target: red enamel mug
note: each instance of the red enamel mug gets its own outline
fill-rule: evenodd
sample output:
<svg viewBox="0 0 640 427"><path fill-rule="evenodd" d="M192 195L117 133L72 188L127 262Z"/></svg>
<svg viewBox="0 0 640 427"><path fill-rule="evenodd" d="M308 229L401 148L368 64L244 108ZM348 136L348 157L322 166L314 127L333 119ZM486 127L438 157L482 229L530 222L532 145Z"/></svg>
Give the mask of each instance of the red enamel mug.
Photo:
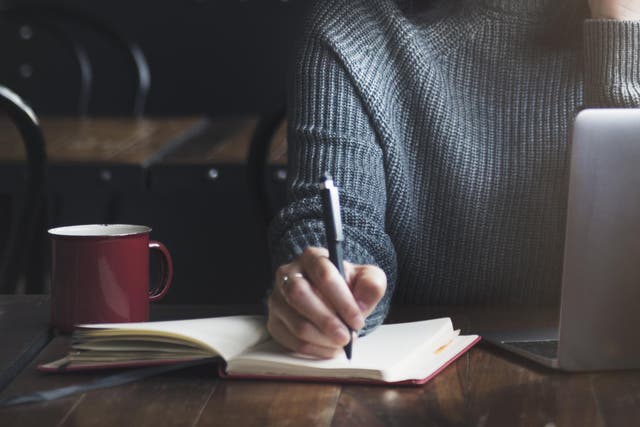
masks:
<svg viewBox="0 0 640 427"><path fill-rule="evenodd" d="M172 260L169 251L162 243L150 239L150 228L145 226L117 224L80 225L54 228L48 231L52 244L51 298L53 326L61 333L70 333L76 324L148 321L149 317L149 303L161 299L169 289L173 274ZM150 250L157 250L161 255L161 284L150 291Z"/></svg>

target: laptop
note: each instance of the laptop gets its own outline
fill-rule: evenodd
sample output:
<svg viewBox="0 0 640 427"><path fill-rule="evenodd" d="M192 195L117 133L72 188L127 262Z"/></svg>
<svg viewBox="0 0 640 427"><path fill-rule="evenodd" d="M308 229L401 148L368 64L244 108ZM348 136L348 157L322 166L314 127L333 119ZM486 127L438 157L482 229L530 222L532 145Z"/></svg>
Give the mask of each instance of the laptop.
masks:
<svg viewBox="0 0 640 427"><path fill-rule="evenodd" d="M544 309L529 319L543 326L537 326L529 321L526 328L519 330L503 318L501 324L511 325L509 329L495 328L480 332L484 339L503 348L549 367L570 371L583 371L640 368L640 109L590 109L579 112L573 126L567 216L560 309L555 314L556 322L548 320L555 315Z"/></svg>

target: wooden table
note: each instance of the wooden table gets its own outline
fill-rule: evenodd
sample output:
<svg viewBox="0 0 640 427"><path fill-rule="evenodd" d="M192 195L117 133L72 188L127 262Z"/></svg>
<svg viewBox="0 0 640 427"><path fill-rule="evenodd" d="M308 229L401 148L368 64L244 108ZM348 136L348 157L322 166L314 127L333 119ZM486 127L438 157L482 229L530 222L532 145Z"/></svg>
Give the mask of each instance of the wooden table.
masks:
<svg viewBox="0 0 640 427"><path fill-rule="evenodd" d="M94 391L46 403L0 408L0 426L74 425L109 426L215 425L220 426L423 426L427 425L484 426L636 426L640 417L640 371L570 374L551 371L481 343L472 349L425 385L420 387L395 387L281 382L234 381L217 379L215 367L200 367L144 380L124 386ZM90 381L96 374L43 375L34 370L36 363L50 360L64 353L67 338L55 338L11 383L0 396L6 396ZM451 314L455 325L468 330L477 315L485 310L403 308L391 313L392 320L421 318L446 313ZM173 307L162 307L155 317L197 316L255 311L250 307Z"/></svg>
<svg viewBox="0 0 640 427"><path fill-rule="evenodd" d="M49 298L45 296L35 295L12 296L0 294L0 390L10 383L39 352L50 340L52 336L49 326L50 319L49 310Z"/></svg>
<svg viewBox="0 0 640 427"><path fill-rule="evenodd" d="M40 122L45 139L47 158L45 185L48 201L46 211L37 213L39 225L32 239L21 243L26 246L15 253L27 253L31 267L26 280L28 292L44 292L47 285L43 282L47 242L44 231L49 226L85 223L133 222L138 221L146 223L147 219L135 212L122 219L123 201L124 196L136 199L148 190L148 168L202 129L208 120L198 117L166 118L93 118L43 117ZM11 225L22 204L21 197L25 184L24 143L12 122L4 117L0 119L0 219ZM0 227L0 238L6 238L6 230Z"/></svg>
<svg viewBox="0 0 640 427"><path fill-rule="evenodd" d="M258 121L257 117L248 116L244 117L222 117L211 119L199 134L191 138L152 166L150 170L150 182L152 191L162 192L215 190L223 188L246 192L245 184L247 160L251 141ZM287 149L286 138L286 123L283 123L274 134L270 144L268 163L272 180L278 183L283 183L286 176Z"/></svg>
<svg viewBox="0 0 640 427"><path fill-rule="evenodd" d="M88 191L126 191L146 189L146 169L207 125L207 120L199 117L141 119L127 118L90 118L44 117L41 124L45 138L48 161L47 185L51 192ZM22 163L25 156L23 144L17 131L6 118L0 121L0 178L0 192L15 192L23 176Z"/></svg>
<svg viewBox="0 0 640 427"><path fill-rule="evenodd" d="M224 293L230 301L245 300L249 296L253 302L262 297L263 291L253 284L264 282L269 270L263 238L264 226L254 215L255 205L246 185L246 157L257 121L257 117L224 117L209 119L194 117L172 118L82 118L44 117L41 121L47 145L48 165L47 187L50 197L45 222L51 226L87 223L142 223L153 227L155 238L167 244L173 252L176 269L174 288L169 297L178 302L193 300L215 302L220 294L213 286L192 287L193 282L226 283L234 280L241 284ZM0 121L0 216L11 208L8 201L3 207L2 194L18 193L22 190L24 149L19 135L7 119ZM283 126L277 134L277 143L272 144L271 164L278 169L272 173L283 192L284 166L287 157ZM33 278L28 281L30 291L43 292L46 288L41 282L43 267L33 269ZM44 250L46 235L28 245L42 265L45 257L38 254ZM242 257L255 264L255 268L237 272L233 262Z"/></svg>

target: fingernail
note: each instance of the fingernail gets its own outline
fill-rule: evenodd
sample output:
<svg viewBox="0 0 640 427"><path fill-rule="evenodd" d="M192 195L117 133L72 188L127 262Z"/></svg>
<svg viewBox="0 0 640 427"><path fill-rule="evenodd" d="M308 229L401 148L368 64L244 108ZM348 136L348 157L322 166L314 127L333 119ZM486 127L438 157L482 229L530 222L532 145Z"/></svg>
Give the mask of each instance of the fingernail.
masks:
<svg viewBox="0 0 640 427"><path fill-rule="evenodd" d="M353 318L353 322L352 325L354 324L356 325L354 329L358 330L362 328L364 326L365 322L364 318L362 315L358 315Z"/></svg>
<svg viewBox="0 0 640 427"><path fill-rule="evenodd" d="M365 312L367 310L367 306L364 302L357 300L356 301L356 302L361 312Z"/></svg>
<svg viewBox="0 0 640 427"><path fill-rule="evenodd" d="M349 338L349 334L347 330L344 327L340 326L335 329L333 334L335 339L339 340L341 342L346 342Z"/></svg>

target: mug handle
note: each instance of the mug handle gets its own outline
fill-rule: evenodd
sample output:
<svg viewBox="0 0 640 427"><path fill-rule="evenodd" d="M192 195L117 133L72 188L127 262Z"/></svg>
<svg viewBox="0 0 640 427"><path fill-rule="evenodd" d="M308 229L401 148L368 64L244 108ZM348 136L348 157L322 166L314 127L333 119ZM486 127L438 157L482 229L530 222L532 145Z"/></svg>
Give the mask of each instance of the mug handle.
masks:
<svg viewBox="0 0 640 427"><path fill-rule="evenodd" d="M165 245L157 241L151 240L149 243L149 250L156 250L160 251L162 260L161 263L161 283L154 289L149 291L149 298L150 302L156 302L165 296L169 289L173 278L173 265L171 256Z"/></svg>

